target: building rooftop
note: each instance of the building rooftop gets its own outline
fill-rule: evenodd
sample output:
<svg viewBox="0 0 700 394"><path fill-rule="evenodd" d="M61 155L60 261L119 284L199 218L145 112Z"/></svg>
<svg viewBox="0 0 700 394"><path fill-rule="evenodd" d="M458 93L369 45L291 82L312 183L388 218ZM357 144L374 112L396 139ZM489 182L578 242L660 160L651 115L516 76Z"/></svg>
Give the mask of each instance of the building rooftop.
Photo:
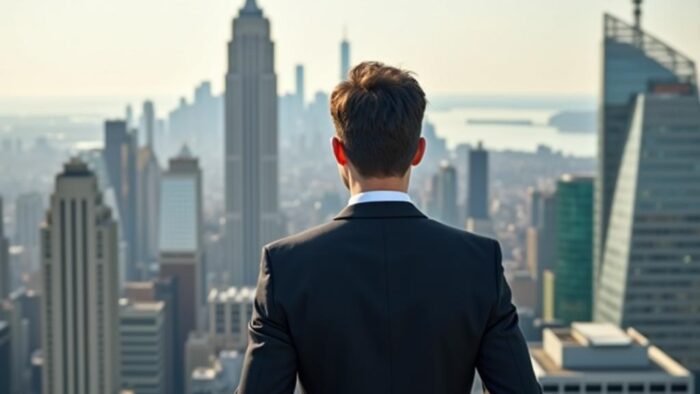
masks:
<svg viewBox="0 0 700 394"><path fill-rule="evenodd" d="M690 372L648 341L645 337L632 328L625 331L609 323L573 323L571 327L559 328L548 328L543 331L543 344L531 344L530 349L533 366L538 377L546 376L575 377L594 374L607 375L620 373L659 374L681 377L690 377Z"/></svg>
<svg viewBox="0 0 700 394"><path fill-rule="evenodd" d="M680 81L697 86L697 80L695 64L693 60L663 42L642 29L638 26L631 25L609 14L605 14L604 19L604 31L605 39L632 46L643 52L646 56L654 60L675 74Z"/></svg>
<svg viewBox="0 0 700 394"><path fill-rule="evenodd" d="M141 301L133 302L127 299L123 298L118 301L123 311L136 313L143 312L149 312L149 313L161 311L165 306L164 302L160 301Z"/></svg>
<svg viewBox="0 0 700 394"><path fill-rule="evenodd" d="M208 303L217 302L221 303L232 302L253 302L255 298L256 287L231 287L226 289L212 289L208 296Z"/></svg>

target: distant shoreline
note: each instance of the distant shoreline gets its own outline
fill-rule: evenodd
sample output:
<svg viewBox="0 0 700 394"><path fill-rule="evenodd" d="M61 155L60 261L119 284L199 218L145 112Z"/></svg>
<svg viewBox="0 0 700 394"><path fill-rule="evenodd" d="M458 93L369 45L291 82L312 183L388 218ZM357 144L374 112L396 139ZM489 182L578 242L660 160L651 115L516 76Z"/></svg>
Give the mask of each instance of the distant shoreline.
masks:
<svg viewBox="0 0 700 394"><path fill-rule="evenodd" d="M474 118L470 118L466 120L466 124L473 125L494 125L517 126L523 126L528 127L536 125L532 120L526 119L494 119Z"/></svg>

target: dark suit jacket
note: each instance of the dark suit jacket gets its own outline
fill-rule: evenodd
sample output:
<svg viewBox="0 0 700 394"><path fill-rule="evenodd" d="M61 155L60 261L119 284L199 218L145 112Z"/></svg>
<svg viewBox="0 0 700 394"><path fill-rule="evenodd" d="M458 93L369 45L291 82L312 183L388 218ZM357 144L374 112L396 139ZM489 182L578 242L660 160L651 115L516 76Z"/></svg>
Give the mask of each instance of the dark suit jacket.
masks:
<svg viewBox="0 0 700 394"><path fill-rule="evenodd" d="M490 393L541 393L533 371L526 344L518 327L518 318L502 271L500 245L495 241L449 227L427 218L409 202L370 202L346 207L332 222L271 244L264 248L253 316L249 328L249 341L238 392L244 394L293 393L297 377L304 391L311 394L469 393L476 367Z"/></svg>

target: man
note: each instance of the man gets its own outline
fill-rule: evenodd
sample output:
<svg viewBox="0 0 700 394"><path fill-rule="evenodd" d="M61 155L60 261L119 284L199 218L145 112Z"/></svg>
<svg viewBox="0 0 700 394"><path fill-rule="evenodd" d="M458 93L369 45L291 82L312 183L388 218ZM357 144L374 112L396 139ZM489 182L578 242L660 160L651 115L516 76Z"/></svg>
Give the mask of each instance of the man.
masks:
<svg viewBox="0 0 700 394"><path fill-rule="evenodd" d="M270 244L264 248L253 316L249 328L249 342L238 392L244 394L293 393L297 379L304 391L312 394L469 393L476 368L490 393L540 393L503 272L499 243L430 220L413 205L407 193L411 167L420 164L427 144L420 134L426 104L425 93L410 73L375 62L358 64L332 94L331 111L337 132L331 143L342 180L352 195L347 207L330 223Z"/></svg>

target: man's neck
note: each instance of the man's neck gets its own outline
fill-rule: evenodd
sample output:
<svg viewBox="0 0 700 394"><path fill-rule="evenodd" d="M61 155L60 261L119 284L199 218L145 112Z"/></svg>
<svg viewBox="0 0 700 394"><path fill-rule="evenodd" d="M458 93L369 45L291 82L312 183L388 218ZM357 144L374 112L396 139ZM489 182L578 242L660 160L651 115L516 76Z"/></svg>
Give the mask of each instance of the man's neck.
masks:
<svg viewBox="0 0 700 394"><path fill-rule="evenodd" d="M360 182L351 182L350 188L350 194L353 195L374 191L393 191L407 193L408 187L408 180L403 178L372 178L370 179L365 179Z"/></svg>

